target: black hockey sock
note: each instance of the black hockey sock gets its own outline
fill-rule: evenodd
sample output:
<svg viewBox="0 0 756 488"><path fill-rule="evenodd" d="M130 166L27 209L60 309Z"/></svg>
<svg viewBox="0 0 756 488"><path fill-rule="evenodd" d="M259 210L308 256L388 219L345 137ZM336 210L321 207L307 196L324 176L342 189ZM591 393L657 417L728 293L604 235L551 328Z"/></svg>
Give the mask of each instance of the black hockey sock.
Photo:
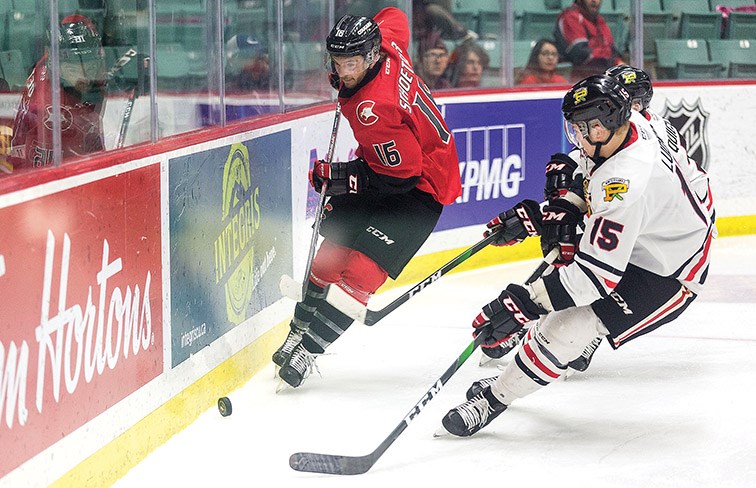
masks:
<svg viewBox="0 0 756 488"><path fill-rule="evenodd" d="M339 338L349 327L353 323L353 319L340 311L325 301L321 301L319 305L313 314L309 329L303 338L302 343L309 352L315 354L322 354L324 350Z"/></svg>
<svg viewBox="0 0 756 488"><path fill-rule="evenodd" d="M299 333L307 330L312 320L314 311L324 302L325 292L324 288L317 285L308 280L306 292L304 299L296 304L294 312L294 317L290 325L293 330L298 329Z"/></svg>

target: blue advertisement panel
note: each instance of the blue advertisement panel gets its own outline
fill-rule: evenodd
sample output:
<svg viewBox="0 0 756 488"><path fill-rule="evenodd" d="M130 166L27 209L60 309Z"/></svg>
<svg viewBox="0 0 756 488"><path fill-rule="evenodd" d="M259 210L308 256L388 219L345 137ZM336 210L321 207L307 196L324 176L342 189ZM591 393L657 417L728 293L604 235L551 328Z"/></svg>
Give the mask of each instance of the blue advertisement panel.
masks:
<svg viewBox="0 0 756 488"><path fill-rule="evenodd" d="M291 131L286 130L249 141L172 159L169 163L169 192L172 366L175 366L231 329L280 298L278 282L282 274L292 275L291 172Z"/></svg>
<svg viewBox="0 0 756 488"><path fill-rule="evenodd" d="M452 104L445 105L445 119L454 136L457 147L462 181L462 194L455 203L445 208L436 230L444 230L485 223L499 213L510 208L524 198L543 201L544 175L545 166L553 153L563 151L565 146L560 97L555 99L499 101Z"/></svg>

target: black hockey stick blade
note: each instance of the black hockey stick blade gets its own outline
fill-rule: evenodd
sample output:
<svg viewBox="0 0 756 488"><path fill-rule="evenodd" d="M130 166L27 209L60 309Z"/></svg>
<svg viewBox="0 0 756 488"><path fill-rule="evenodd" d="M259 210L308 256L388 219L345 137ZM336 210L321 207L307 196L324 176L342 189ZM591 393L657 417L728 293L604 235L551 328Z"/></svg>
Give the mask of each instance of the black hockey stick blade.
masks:
<svg viewBox="0 0 756 488"><path fill-rule="evenodd" d="M289 460L290 467L296 471L326 474L345 475L354 475L363 474L371 468L376 460L372 455L368 455L357 457L311 453L293 453Z"/></svg>

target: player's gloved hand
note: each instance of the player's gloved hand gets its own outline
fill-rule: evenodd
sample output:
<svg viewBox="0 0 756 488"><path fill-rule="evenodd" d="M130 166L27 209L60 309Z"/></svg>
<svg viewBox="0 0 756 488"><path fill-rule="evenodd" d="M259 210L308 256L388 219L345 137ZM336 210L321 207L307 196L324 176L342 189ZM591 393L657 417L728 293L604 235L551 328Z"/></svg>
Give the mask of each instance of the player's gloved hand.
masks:
<svg viewBox="0 0 756 488"><path fill-rule="evenodd" d="M324 182L328 181L326 195L333 196L349 193L354 194L362 192L368 186L367 164L363 159L359 158L348 162L333 162L329 163L322 160L317 160L309 174L310 182L314 189L320 193Z"/></svg>
<svg viewBox="0 0 756 488"><path fill-rule="evenodd" d="M484 338L481 347L485 355L489 350L494 358L500 345L522 329L527 322L538 319L542 315L548 312L532 301L527 290L520 285L510 284L496 299L484 306L481 312L477 315L472 324L474 329L473 336L477 338L482 333Z"/></svg>
<svg viewBox="0 0 756 488"><path fill-rule="evenodd" d="M491 220L486 224L488 229L484 233L484 238L496 233L498 237L491 243L496 246L507 246L516 244L522 242L526 237L540 235L541 231L541 211L538 203L533 200L526 199L516 205L512 208L500 214Z"/></svg>
<svg viewBox="0 0 756 488"><path fill-rule="evenodd" d="M544 190L544 195L546 200L557 199L555 198L563 197L566 192L572 189L577 190L582 194L582 178L580 182L580 188L574 188L574 175L578 166L576 162L566 154L562 153L556 153L551 156L551 160L547 163L545 173L546 180Z"/></svg>
<svg viewBox="0 0 756 488"><path fill-rule="evenodd" d="M584 216L579 208L564 198L558 198L549 202L543 209L541 246L544 257L555 247L559 249L559 255L552 265L559 267L568 264L573 261L579 238L577 231L577 226Z"/></svg>

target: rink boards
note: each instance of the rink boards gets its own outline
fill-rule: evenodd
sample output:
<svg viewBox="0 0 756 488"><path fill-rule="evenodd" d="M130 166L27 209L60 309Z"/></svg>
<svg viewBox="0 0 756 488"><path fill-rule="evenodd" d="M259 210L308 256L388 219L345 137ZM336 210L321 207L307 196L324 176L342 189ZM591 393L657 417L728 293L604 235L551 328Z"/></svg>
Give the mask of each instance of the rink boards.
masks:
<svg viewBox="0 0 756 488"><path fill-rule="evenodd" d="M25 177L14 185L0 181L0 219L5 226L0 248L0 444L13 447L0 460L0 485L34 486L55 483L95 486L112 482L146 454L264 366L284 333L293 303L281 298L276 285L282 273L302 278L317 196L307 183L307 169L326 152L333 114L332 105L222 129L219 137L206 131L121 154L116 164L106 155L84 164L85 170L51 169L40 185ZM471 93L437 98L457 144L463 188L461 198L445 209L436 231L397 282L415 282L482 237L483 223L523 198L542 199L543 166L551 153L566 150L560 111L563 88L547 91L498 91ZM756 232L756 204L746 181L756 181L752 129L756 124L756 83L671 85L656 87L652 108L671 117L711 173L721 236ZM473 267L537 255L537 242L511 249L483 251L466 265ZM354 139L348 124L341 124L334 158L345 161L354 157Z"/></svg>

